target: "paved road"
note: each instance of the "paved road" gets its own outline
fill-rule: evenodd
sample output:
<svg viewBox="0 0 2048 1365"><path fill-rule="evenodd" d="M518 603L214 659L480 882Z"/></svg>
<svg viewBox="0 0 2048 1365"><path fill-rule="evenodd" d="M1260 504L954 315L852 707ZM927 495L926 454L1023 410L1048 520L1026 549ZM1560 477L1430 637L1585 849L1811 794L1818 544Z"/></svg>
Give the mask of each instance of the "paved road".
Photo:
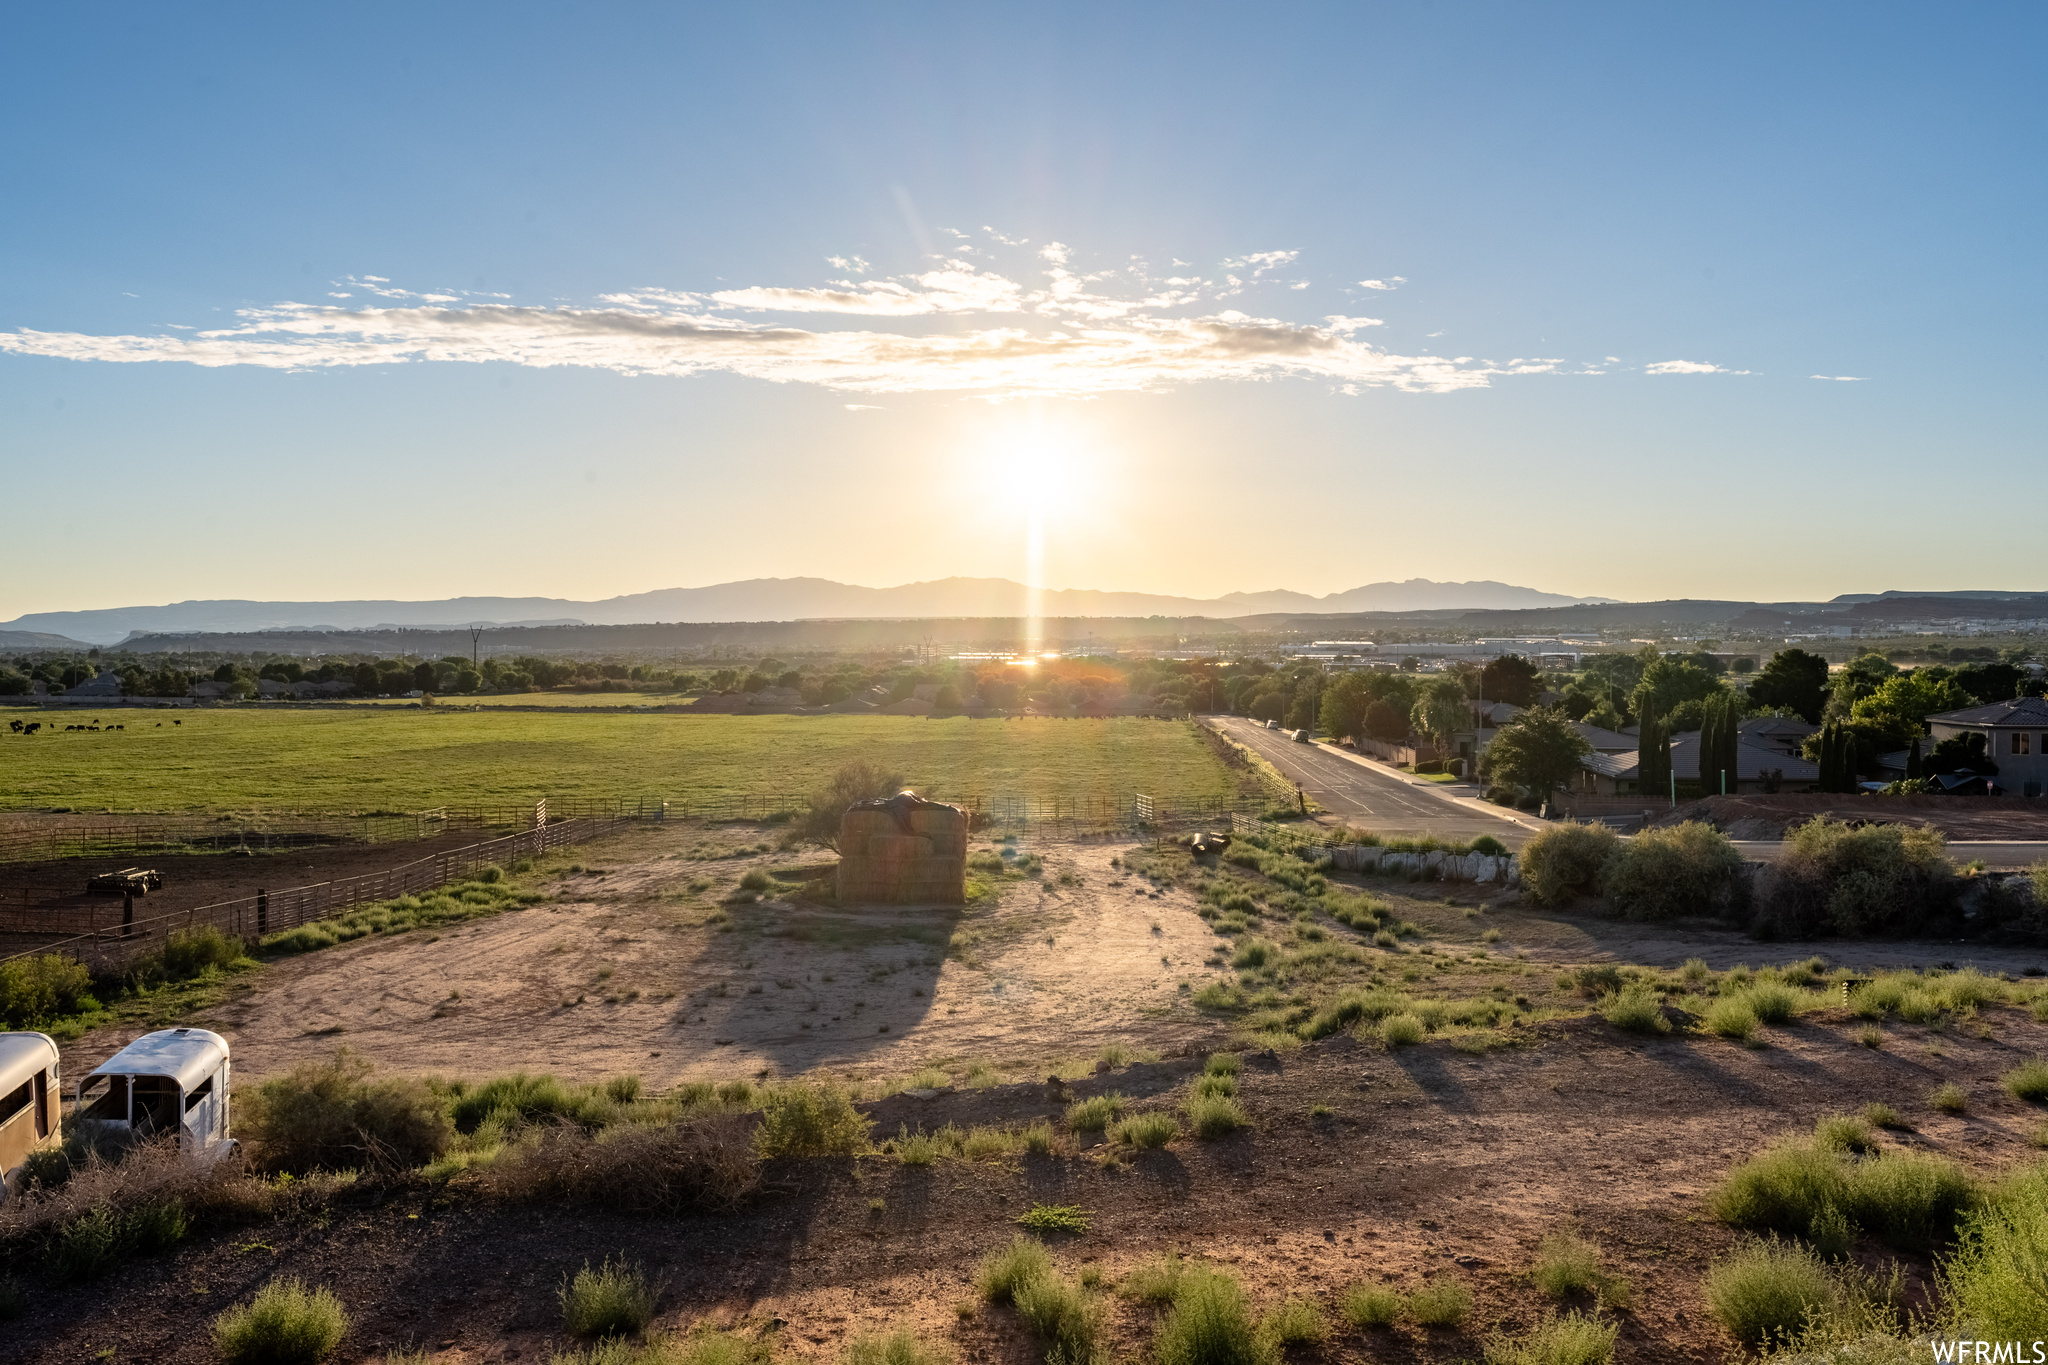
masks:
<svg viewBox="0 0 2048 1365"><path fill-rule="evenodd" d="M1347 823L1384 834L1409 835L1431 834L1464 840L1488 834L1516 847L1532 833L1531 827L1448 801L1424 784L1370 767L1326 746L1295 744L1283 734L1242 718L1210 717L1226 734L1268 759L1285 776L1303 786L1313 800Z"/></svg>
<svg viewBox="0 0 2048 1365"><path fill-rule="evenodd" d="M2048 860L2048 841L1962 841L1950 840L1947 845L1948 857L1960 866L1980 861L1986 868L2006 870L2027 868L2037 862ZM1736 847L1747 860L1763 862L1776 861L1785 845L1777 841L1734 841Z"/></svg>

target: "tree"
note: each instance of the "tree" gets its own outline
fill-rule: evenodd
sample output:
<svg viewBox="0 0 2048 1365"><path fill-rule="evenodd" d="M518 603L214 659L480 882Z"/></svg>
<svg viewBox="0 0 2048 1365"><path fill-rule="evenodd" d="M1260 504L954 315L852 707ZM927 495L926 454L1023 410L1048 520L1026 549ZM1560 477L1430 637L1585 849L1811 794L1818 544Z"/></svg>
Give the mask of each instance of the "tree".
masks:
<svg viewBox="0 0 2048 1365"><path fill-rule="evenodd" d="M1504 654L1485 665L1480 674L1480 694L1485 700L1506 702L1521 707L1532 706L1541 688L1539 668L1521 655Z"/></svg>
<svg viewBox="0 0 2048 1365"><path fill-rule="evenodd" d="M1448 754L1453 736L1471 725L1471 708L1463 687L1451 678L1441 678L1427 686L1411 711L1411 720L1416 730L1428 736L1441 757Z"/></svg>
<svg viewBox="0 0 2048 1365"><path fill-rule="evenodd" d="M2023 669L2010 662L1972 664L1958 669L1953 674L1955 683L1985 704L2009 700L2019 696L2023 685L2030 680L2030 675Z"/></svg>
<svg viewBox="0 0 2048 1365"><path fill-rule="evenodd" d="M1704 703L1698 750L1699 760L1699 780L1703 793L1708 795L1725 794L1738 790L1739 727L1742 707L1733 693L1724 693Z"/></svg>
<svg viewBox="0 0 2048 1365"><path fill-rule="evenodd" d="M1791 710L1809 723L1818 724L1827 699L1828 665L1826 659L1797 648L1777 652L1749 684L1748 696L1752 706L1766 709L1783 707Z"/></svg>
<svg viewBox="0 0 2048 1365"><path fill-rule="evenodd" d="M1917 780L1923 778L1923 756L1921 739L1916 736L1913 740L1909 750L1906 768L1906 779Z"/></svg>
<svg viewBox="0 0 2048 1365"><path fill-rule="evenodd" d="M1839 673L1830 676L1827 714L1839 716L1848 714L1855 703L1873 693L1888 679L1898 673L1898 668L1876 652L1868 652L1849 662Z"/></svg>
<svg viewBox="0 0 2048 1365"><path fill-rule="evenodd" d="M1610 700L1602 699L1598 704L1579 718L1583 723L1600 728L1619 732L1626 723L1625 718Z"/></svg>
<svg viewBox="0 0 2048 1365"><path fill-rule="evenodd" d="M1389 743L1398 743L1406 739L1413 730L1406 715L1385 701L1375 700L1367 707L1362 722L1365 737Z"/></svg>
<svg viewBox="0 0 2048 1365"><path fill-rule="evenodd" d="M836 850L841 819L852 805L863 800L892 796L902 789L902 776L865 760L855 760L841 765L822 787L809 797L800 832L805 838Z"/></svg>
<svg viewBox="0 0 2048 1365"><path fill-rule="evenodd" d="M1660 713L1650 708L1640 714L1637 773L1638 792L1649 797L1668 793L1670 782L1669 737Z"/></svg>
<svg viewBox="0 0 2048 1365"><path fill-rule="evenodd" d="M1481 757L1481 769L1489 783L1519 788L1546 801L1555 789L1572 785L1578 775L1581 759L1593 750L1561 709L1554 707L1537 707L1523 711L1501 726Z"/></svg>
<svg viewBox="0 0 2048 1365"><path fill-rule="evenodd" d="M1365 688L1363 675L1354 672L1342 674L1332 680L1322 693L1320 721L1323 732L1334 738L1360 737L1366 713L1372 701Z"/></svg>
<svg viewBox="0 0 2048 1365"><path fill-rule="evenodd" d="M1672 710L1683 702L1703 700L1725 689L1719 680L1696 664L1681 660L1660 657L1646 665L1631 697L1632 709L1640 715L1653 708L1660 716L1668 718Z"/></svg>
<svg viewBox="0 0 2048 1365"><path fill-rule="evenodd" d="M1874 690L1852 704L1848 715L1854 720L1875 722L1900 745L1924 732L1928 716L1978 705L1978 700L1950 677L1938 675L1932 670L1922 669L1904 673L1895 673Z"/></svg>

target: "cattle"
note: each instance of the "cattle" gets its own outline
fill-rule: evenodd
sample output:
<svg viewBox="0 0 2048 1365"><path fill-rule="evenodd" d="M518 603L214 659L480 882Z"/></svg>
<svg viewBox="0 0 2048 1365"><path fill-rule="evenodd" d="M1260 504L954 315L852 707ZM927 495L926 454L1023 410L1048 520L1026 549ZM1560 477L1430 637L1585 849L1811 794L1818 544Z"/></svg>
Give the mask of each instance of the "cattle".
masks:
<svg viewBox="0 0 2048 1365"><path fill-rule="evenodd" d="M22 721L18 720L12 720L9 724L11 732L20 733L24 730L24 725Z"/></svg>

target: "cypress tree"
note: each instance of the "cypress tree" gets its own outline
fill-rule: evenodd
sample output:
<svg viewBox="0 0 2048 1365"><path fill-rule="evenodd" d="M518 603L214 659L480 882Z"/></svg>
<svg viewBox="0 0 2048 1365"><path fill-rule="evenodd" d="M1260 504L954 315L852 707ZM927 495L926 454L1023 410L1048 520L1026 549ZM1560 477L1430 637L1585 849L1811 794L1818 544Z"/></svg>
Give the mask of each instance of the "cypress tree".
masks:
<svg viewBox="0 0 2048 1365"><path fill-rule="evenodd" d="M1668 753L1662 741L1662 726L1657 712L1646 702L1640 717L1638 752L1638 784L1640 794L1647 796L1664 794L1669 786L1664 772L1668 767Z"/></svg>
<svg viewBox="0 0 2048 1365"><path fill-rule="evenodd" d="M1906 765L1906 776L1910 781L1923 777L1923 761L1921 741L1916 735L1911 744Z"/></svg>

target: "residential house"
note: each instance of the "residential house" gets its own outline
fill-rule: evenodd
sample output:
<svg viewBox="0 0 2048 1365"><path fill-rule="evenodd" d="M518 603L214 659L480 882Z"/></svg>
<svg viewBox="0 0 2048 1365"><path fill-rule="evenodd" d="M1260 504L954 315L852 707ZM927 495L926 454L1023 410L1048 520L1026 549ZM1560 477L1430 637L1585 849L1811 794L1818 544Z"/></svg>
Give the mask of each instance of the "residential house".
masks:
<svg viewBox="0 0 2048 1365"><path fill-rule="evenodd" d="M2048 789L2048 699L2025 697L1928 717L1933 742L1974 734L1984 736L1986 757L1997 766L1997 785L2008 792L2036 798Z"/></svg>
<svg viewBox="0 0 2048 1365"><path fill-rule="evenodd" d="M1728 794L1805 790L1819 779L1818 765L1796 754L1754 742L1749 735L1738 732L1736 773L1729 778ZM1587 795L1619 796L1623 795L1668 796L1668 792L1638 793L1637 784L1638 752L1632 747L1625 752L1587 754L1581 761L1581 780L1576 790ZM1700 783L1699 731L1679 733L1670 743L1672 777L1679 783ZM1717 772L1704 786L1709 792L1718 792L1721 778Z"/></svg>

